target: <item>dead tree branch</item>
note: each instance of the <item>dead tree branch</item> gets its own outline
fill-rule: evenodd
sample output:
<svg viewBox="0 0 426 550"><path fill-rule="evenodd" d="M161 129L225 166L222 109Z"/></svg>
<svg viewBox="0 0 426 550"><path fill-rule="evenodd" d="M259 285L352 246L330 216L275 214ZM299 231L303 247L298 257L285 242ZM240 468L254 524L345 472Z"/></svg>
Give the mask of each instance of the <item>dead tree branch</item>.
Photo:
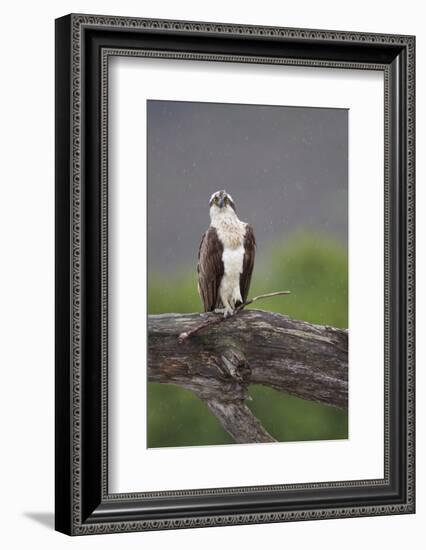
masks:
<svg viewBox="0 0 426 550"><path fill-rule="evenodd" d="M199 326L201 314L169 314L148 316L148 381L178 385L193 391L209 408L236 442L245 443L274 441L251 412L245 402L248 397L247 389L249 384L261 384L301 398L347 409L348 377L348 336L345 330L298 321L276 313L254 310L245 310L223 323L211 323L207 329L180 344L177 337ZM207 321L219 318L214 314L203 314Z"/></svg>

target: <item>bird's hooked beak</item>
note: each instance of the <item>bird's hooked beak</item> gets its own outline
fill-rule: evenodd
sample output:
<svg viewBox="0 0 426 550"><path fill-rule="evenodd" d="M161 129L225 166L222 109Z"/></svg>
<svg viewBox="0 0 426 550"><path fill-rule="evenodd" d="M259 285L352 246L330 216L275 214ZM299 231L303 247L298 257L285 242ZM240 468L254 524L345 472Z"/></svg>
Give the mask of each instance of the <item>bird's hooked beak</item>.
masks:
<svg viewBox="0 0 426 550"><path fill-rule="evenodd" d="M225 196L221 196L218 204L219 208L223 208L225 201Z"/></svg>

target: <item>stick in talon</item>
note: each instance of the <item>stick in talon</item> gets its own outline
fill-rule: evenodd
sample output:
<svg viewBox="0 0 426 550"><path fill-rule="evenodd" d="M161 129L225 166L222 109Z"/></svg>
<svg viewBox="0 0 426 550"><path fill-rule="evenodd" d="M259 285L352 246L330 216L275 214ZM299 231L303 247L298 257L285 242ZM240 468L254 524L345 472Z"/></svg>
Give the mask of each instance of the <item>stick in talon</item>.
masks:
<svg viewBox="0 0 426 550"><path fill-rule="evenodd" d="M179 343L183 343L190 338L196 334L204 330L212 325L220 323L225 321L230 317L225 317L225 313L223 316L215 316L207 318L205 321L187 332L183 332L179 335L178 339ZM282 295L289 295L291 291L278 291L260 295L246 301L238 306L232 313L231 317L233 317L243 310L246 306L251 304L257 301L265 298L269 298ZM213 313L219 313L216 309ZM224 312L222 310L220 313Z"/></svg>

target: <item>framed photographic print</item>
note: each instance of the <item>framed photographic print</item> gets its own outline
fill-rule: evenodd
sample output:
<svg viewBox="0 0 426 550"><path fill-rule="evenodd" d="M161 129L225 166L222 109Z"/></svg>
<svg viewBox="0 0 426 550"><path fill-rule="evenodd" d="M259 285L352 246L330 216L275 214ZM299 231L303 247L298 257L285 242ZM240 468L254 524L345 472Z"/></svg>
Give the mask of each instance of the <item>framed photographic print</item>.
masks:
<svg viewBox="0 0 426 550"><path fill-rule="evenodd" d="M415 37L405 36L72 14L56 20L56 530L72 535L411 513L414 509L414 231Z"/></svg>

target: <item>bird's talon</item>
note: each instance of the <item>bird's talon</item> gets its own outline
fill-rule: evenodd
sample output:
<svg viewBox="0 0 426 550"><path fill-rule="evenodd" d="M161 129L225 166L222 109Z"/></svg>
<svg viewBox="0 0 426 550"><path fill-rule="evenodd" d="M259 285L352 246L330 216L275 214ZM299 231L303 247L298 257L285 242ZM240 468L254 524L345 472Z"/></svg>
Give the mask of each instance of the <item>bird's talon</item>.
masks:
<svg viewBox="0 0 426 550"><path fill-rule="evenodd" d="M224 312L224 316L225 318L232 317L234 315L235 311L236 310L226 309Z"/></svg>

